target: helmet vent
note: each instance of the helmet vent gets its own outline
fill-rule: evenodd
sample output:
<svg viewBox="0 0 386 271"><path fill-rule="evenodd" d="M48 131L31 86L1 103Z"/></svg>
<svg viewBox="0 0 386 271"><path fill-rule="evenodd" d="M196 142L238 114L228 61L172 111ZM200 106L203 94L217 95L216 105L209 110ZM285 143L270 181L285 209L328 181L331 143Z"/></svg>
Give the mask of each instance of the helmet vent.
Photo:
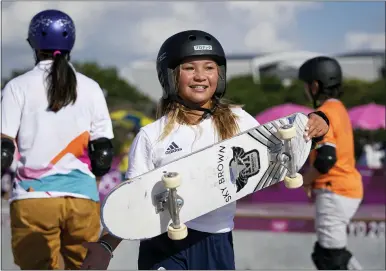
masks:
<svg viewBox="0 0 386 271"><path fill-rule="evenodd" d="M63 37L67 37L68 36L68 32L66 31L65 31L62 33Z"/></svg>
<svg viewBox="0 0 386 271"><path fill-rule="evenodd" d="M209 41L212 39L208 36L206 35L205 35L205 39Z"/></svg>
<svg viewBox="0 0 386 271"><path fill-rule="evenodd" d="M187 38L191 41L192 41L196 40L196 36L192 35L191 35Z"/></svg>
<svg viewBox="0 0 386 271"><path fill-rule="evenodd" d="M43 37L47 36L47 32L43 31L42 30L42 35Z"/></svg>

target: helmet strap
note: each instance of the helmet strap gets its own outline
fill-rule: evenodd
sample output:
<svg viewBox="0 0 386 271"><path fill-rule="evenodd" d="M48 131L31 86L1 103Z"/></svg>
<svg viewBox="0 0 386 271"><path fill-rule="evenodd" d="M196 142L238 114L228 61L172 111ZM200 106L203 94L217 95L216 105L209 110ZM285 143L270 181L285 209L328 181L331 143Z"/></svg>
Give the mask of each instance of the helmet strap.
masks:
<svg viewBox="0 0 386 271"><path fill-rule="evenodd" d="M178 95L173 95L171 98L171 99L180 104L192 110L195 110L204 112L201 119L206 119L213 115L216 109L217 109L218 101L215 97L215 102L212 108L210 109L204 108L194 103L184 100Z"/></svg>
<svg viewBox="0 0 386 271"><path fill-rule="evenodd" d="M320 101L318 100L319 98L319 92L316 93L318 94L313 95L315 94L310 93L312 97L313 102L313 106L315 109L319 107L320 105Z"/></svg>
<svg viewBox="0 0 386 271"><path fill-rule="evenodd" d="M309 83L309 89L308 91L312 99L313 105L313 106L315 109L319 107L320 105L320 100L319 102L321 91L322 85L318 80L317 82L317 86L318 88L315 95L313 92L313 87L315 86L314 83Z"/></svg>

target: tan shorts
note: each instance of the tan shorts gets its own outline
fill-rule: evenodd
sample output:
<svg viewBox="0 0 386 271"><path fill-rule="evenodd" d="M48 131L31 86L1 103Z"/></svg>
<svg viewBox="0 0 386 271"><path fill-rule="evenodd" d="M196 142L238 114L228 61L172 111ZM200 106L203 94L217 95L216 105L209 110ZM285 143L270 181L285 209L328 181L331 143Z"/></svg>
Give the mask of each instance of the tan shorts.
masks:
<svg viewBox="0 0 386 271"><path fill-rule="evenodd" d="M63 269L60 265L60 254L62 255L65 269L79 269L82 263L87 251L81 244L86 241L94 241L98 240L100 231L100 204L91 200L68 197L61 198L43 198L18 200L11 203L10 210L12 241L12 248L15 264L19 266L22 270Z"/></svg>

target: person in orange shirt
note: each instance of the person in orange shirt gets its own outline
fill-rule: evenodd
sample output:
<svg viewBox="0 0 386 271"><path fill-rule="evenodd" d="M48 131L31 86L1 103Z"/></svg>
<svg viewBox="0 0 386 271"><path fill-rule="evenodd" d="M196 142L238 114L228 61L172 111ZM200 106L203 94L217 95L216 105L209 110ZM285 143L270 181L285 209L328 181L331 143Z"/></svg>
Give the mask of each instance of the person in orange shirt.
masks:
<svg viewBox="0 0 386 271"><path fill-rule="evenodd" d="M315 208L316 212L315 227L317 238L312 255L312 259L317 269L322 270L328 269L339 270L358 270L362 269L359 263L347 248L347 225L356 212L363 198L363 191L362 178L355 165L353 131L347 109L339 99L343 93L342 88L342 71L340 65L334 58L320 56L308 60L302 64L299 70L299 79L305 83L306 94L313 103L314 107L323 112L329 120L330 127L328 133L319 141L310 155L311 168L304 175L304 186L307 191L312 191L315 198Z"/></svg>

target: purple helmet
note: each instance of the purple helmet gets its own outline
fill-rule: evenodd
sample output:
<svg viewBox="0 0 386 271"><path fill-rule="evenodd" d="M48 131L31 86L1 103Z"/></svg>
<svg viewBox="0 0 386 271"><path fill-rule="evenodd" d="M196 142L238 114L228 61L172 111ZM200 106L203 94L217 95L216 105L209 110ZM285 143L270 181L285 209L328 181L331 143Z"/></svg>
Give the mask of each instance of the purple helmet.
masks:
<svg viewBox="0 0 386 271"><path fill-rule="evenodd" d="M75 31L75 27L74 23L70 17L66 14L58 10L44 10L35 15L32 19L29 26L28 36L28 40L32 48L36 50L58 50L71 51L74 45L76 36Z"/></svg>

